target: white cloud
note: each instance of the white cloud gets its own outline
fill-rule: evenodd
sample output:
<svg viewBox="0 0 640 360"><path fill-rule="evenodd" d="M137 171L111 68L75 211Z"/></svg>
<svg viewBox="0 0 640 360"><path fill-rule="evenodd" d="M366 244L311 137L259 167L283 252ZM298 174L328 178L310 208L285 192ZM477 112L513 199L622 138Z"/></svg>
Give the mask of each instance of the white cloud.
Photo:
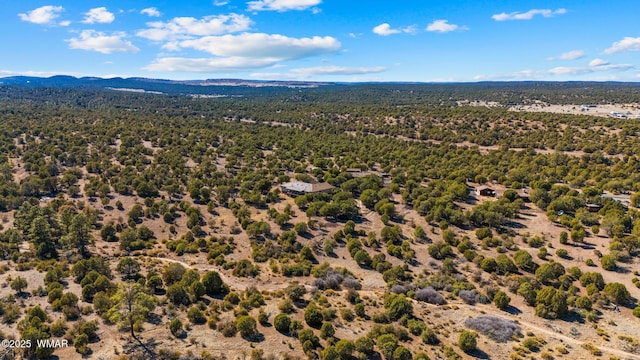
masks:
<svg viewBox="0 0 640 360"><path fill-rule="evenodd" d="M59 22L59 25L65 27L69 26L71 23L71 21L66 20L64 21Z"/></svg>
<svg viewBox="0 0 640 360"><path fill-rule="evenodd" d="M377 26L372 29L373 33L378 34L376 35L386 36L399 33L402 31L395 29L391 29L391 28L390 24L386 23L384 23Z"/></svg>
<svg viewBox="0 0 640 360"><path fill-rule="evenodd" d="M82 22L87 24L102 23L109 23L114 22L115 18L114 14L108 11L106 7L97 7L99 8L94 8L85 13L85 17Z"/></svg>
<svg viewBox="0 0 640 360"><path fill-rule="evenodd" d="M215 6L223 6L228 4L230 2L228 1L223 1L217 0L213 2Z"/></svg>
<svg viewBox="0 0 640 360"><path fill-rule="evenodd" d="M410 26L403 28L399 29L395 29L391 28L390 24L386 23L373 27L372 32L374 33L381 36L387 36L400 33L409 33L414 34L417 30L415 26Z"/></svg>
<svg viewBox="0 0 640 360"><path fill-rule="evenodd" d="M43 6L30 11L27 13L22 13L18 14L21 20L27 22L44 25L52 24L54 20L60 16L60 13L64 11L64 8L61 6L53 6L49 5L47 6Z"/></svg>
<svg viewBox="0 0 640 360"><path fill-rule="evenodd" d="M19 76L47 77L59 75L82 76L78 73L73 73L62 71L54 71L50 72L40 71L34 71L30 70L24 71L0 70L0 77ZM0 83L3 81L0 79Z"/></svg>
<svg viewBox="0 0 640 360"><path fill-rule="evenodd" d="M518 20L531 20L535 15L540 15L546 18L552 17L556 15L561 15L567 13L567 10L563 8L560 8L555 10L547 9L532 9L526 12L520 12L502 13L493 15L492 18L497 21Z"/></svg>
<svg viewBox="0 0 640 360"><path fill-rule="evenodd" d="M355 67L333 66L320 66L316 67L298 68L292 69L286 73L252 73L250 77L262 79L307 79L318 76L339 76L358 75L378 73L388 70L388 68L383 66L373 67Z"/></svg>
<svg viewBox="0 0 640 360"><path fill-rule="evenodd" d="M174 49L189 48L210 53L217 56L231 57L235 56L255 58L278 58L283 60L290 59L296 59L330 53L337 51L341 45L339 41L332 37L322 37L316 36L309 38L293 38L276 34L254 33L243 33L238 35L207 36L197 39L179 41L170 44Z"/></svg>
<svg viewBox="0 0 640 360"><path fill-rule="evenodd" d="M79 38L72 38L65 41L69 42L70 49L77 49L91 51L96 51L105 54L109 54L115 52L130 52L135 53L140 50L130 42L123 39L126 35L125 33L119 32L108 35L102 32L98 32L94 30L83 30L80 34Z"/></svg>
<svg viewBox="0 0 640 360"><path fill-rule="evenodd" d="M191 17L177 17L167 22L151 22L147 23L148 29L137 31L137 36L156 41L161 41L181 39L187 38L193 36L198 36L217 35L248 30L252 24L251 19L244 15L231 13L227 15L214 15L208 16L198 19Z"/></svg>
<svg viewBox="0 0 640 360"><path fill-rule="evenodd" d="M600 66L609 65L610 63L602 59L598 58L594 59L589 63L590 68L591 67L595 67Z"/></svg>
<svg viewBox="0 0 640 360"><path fill-rule="evenodd" d="M551 57L547 59L551 61L554 60L574 60L582 58L586 56L585 52L581 50L574 50L567 52L563 53L556 57Z"/></svg>
<svg viewBox="0 0 640 360"><path fill-rule="evenodd" d="M626 37L622 40L613 43L612 46L604 51L605 54L612 54L624 51L640 51L640 37L632 38L634 37Z"/></svg>
<svg viewBox="0 0 640 360"><path fill-rule="evenodd" d="M628 64L611 64L608 62L601 59L594 59L589 63L587 67L561 67L550 69L549 73L553 75L579 75L592 73L597 72L613 71L620 72L629 70L634 68L634 65Z"/></svg>
<svg viewBox="0 0 640 360"><path fill-rule="evenodd" d="M454 31L459 30L466 30L466 27L460 27L459 25L453 24L448 23L448 20L442 20L436 20L431 23L427 26L425 30L431 32L436 32L445 33Z"/></svg>
<svg viewBox="0 0 640 360"><path fill-rule="evenodd" d="M161 15L160 11L155 7L151 7L143 9L139 12L142 14L145 14L151 17L160 17Z"/></svg>
<svg viewBox="0 0 640 360"><path fill-rule="evenodd" d="M218 72L239 71L255 69L267 67L276 63L279 59L237 57L217 58L195 58L173 57L158 58L152 63L142 69L152 71L177 72Z"/></svg>
<svg viewBox="0 0 640 360"><path fill-rule="evenodd" d="M541 79L552 78L556 76L577 76L589 74L611 72L623 72L634 69L636 67L631 64L611 64L608 62L601 59L594 59L587 66L577 67L555 67L550 69L538 70L524 70L510 73L490 75L480 75L473 78L476 80L514 80Z"/></svg>
<svg viewBox="0 0 640 360"><path fill-rule="evenodd" d="M255 1L251 1L247 2L248 10L253 11L277 11L282 12L292 10L304 10L315 6L320 4L323 0L259 0Z"/></svg>
<svg viewBox="0 0 640 360"><path fill-rule="evenodd" d="M207 36L201 38L170 42L164 45L163 49L170 51L175 51L188 48L209 53L215 56L211 58L199 58L167 57L161 58L144 68L151 71L178 71L201 72L223 72L233 70L243 70L263 68L276 65L280 62L337 52L341 46L340 42L334 38L330 37L293 38L275 34L253 33L244 33L237 35Z"/></svg>

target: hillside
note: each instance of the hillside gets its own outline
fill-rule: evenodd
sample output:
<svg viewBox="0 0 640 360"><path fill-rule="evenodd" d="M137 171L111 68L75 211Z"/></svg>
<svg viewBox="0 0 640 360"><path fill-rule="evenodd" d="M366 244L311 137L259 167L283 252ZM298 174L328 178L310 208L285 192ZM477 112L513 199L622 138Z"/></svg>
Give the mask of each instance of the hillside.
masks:
<svg viewBox="0 0 640 360"><path fill-rule="evenodd" d="M146 92L177 96L235 97L273 101L316 103L378 104L395 105L412 105L416 104L449 107L477 102L490 102L502 107L514 107L518 105L534 109L538 104L565 105L599 104L603 105L635 103L640 95L640 82L604 82L582 81L560 82L536 81L505 82L445 83L347 83L302 81L266 81L233 79L173 80L142 78L121 78L77 77L59 75L46 78L25 76L17 76L0 78L0 84L6 88L11 87L34 89L50 88L65 89L106 90L120 92Z"/></svg>
<svg viewBox="0 0 640 360"><path fill-rule="evenodd" d="M276 86L208 83L205 90L230 96L206 98L184 96L184 89L204 88L203 84L170 84L137 79L99 80L57 77L23 86L26 79L1 79L7 86L0 86L0 285L0 317L5 358L179 359L294 358L349 359L573 359L577 358L640 359L640 276L638 272L640 181L640 127L634 119L615 119L586 115L514 112L504 107L463 106L442 91L488 102L543 94L550 103L561 103L567 87L586 84L361 84L357 85L284 83ZM608 103L638 103L637 84L592 83L583 100L598 98ZM291 181L322 185L319 192L293 194L287 190ZM104 87L164 92L160 94L108 90ZM34 346L44 339L55 340L50 348Z"/></svg>

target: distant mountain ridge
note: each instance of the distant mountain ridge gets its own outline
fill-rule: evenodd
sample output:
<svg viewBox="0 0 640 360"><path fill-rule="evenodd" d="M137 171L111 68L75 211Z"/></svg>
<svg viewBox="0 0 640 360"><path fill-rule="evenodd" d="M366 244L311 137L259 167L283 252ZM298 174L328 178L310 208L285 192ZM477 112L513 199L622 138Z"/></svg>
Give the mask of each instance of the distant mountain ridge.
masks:
<svg viewBox="0 0 640 360"><path fill-rule="evenodd" d="M125 78L116 77L112 78L86 77L79 78L65 75L57 75L50 77L15 76L0 78L0 85L7 85L33 87L74 88L96 88L120 91L129 91L172 94L199 94L204 95L221 93L219 94L237 93L229 88L242 88L246 91L250 88L284 88L288 89L305 88L315 88L335 84L328 82L288 81L268 81L233 79L180 80L173 80L146 78L139 77Z"/></svg>
<svg viewBox="0 0 640 360"><path fill-rule="evenodd" d="M126 92L131 93L197 97L202 98L234 97L259 98L290 102L323 101L329 103L382 103L399 105L418 104L438 106L459 106L459 101L466 103L472 101L492 101L504 106L510 106L516 104L530 104L537 101L554 104L605 104L613 102L626 103L640 103L640 82L604 82L582 81L555 82L551 81L518 81L502 82L498 81L447 83L409 82L329 82L226 79L186 80L172 80L137 77L125 78L76 77L63 75L57 75L50 77L15 76L0 78L0 87L12 94L8 87L19 87L25 89L47 88Z"/></svg>

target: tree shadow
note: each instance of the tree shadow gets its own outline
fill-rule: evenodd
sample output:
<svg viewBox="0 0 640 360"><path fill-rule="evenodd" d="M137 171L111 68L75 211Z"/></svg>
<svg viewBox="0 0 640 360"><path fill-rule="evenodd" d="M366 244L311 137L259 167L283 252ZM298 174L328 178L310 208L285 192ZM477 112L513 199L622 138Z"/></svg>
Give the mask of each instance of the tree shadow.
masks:
<svg viewBox="0 0 640 360"><path fill-rule="evenodd" d="M573 323L584 324L585 320L583 316L582 316L578 313L574 311L570 311L563 317L560 319L562 320L569 323Z"/></svg>
<svg viewBox="0 0 640 360"><path fill-rule="evenodd" d="M382 355L378 352L375 352L371 353L367 353L366 355L369 360L381 360L383 359Z"/></svg>
<svg viewBox="0 0 640 360"><path fill-rule="evenodd" d="M301 237L307 240L310 240L314 238L313 234L307 231L301 234L297 234Z"/></svg>
<svg viewBox="0 0 640 360"><path fill-rule="evenodd" d="M152 324L157 325L163 324L162 323L162 317L156 314L152 313L148 316L147 321L148 322Z"/></svg>
<svg viewBox="0 0 640 360"><path fill-rule="evenodd" d="M253 343L256 343L265 341L265 337L264 334L261 333L255 334L250 337L243 338L246 340Z"/></svg>
<svg viewBox="0 0 640 360"><path fill-rule="evenodd" d="M19 291L18 293L17 291L15 297L17 298L28 299L32 296L31 295L29 292L23 291Z"/></svg>
<svg viewBox="0 0 640 360"><path fill-rule="evenodd" d="M295 307L300 310L305 309L308 305L309 303L310 302L303 299L298 299L294 301L292 301L292 302Z"/></svg>
<svg viewBox="0 0 640 360"><path fill-rule="evenodd" d="M504 226L509 228L516 229L525 229L526 227L526 226L518 222L514 221L509 221L504 224Z"/></svg>
<svg viewBox="0 0 640 360"><path fill-rule="evenodd" d="M490 359L490 358L489 354L488 354L482 350L478 349L475 350L475 351L467 353L466 354L478 359Z"/></svg>
<svg viewBox="0 0 640 360"><path fill-rule="evenodd" d="M475 197L469 197L464 200L464 204L475 205L479 202L478 201Z"/></svg>
<svg viewBox="0 0 640 360"><path fill-rule="evenodd" d="M623 307L628 309L631 310L635 309L636 305L638 300L636 298L632 297L630 301L626 303L618 305L619 307ZM618 311L619 313L619 310Z"/></svg>
<svg viewBox="0 0 640 360"><path fill-rule="evenodd" d="M512 305L509 305L504 311L512 315L515 315L522 314L522 311L518 308Z"/></svg>
<svg viewBox="0 0 640 360"><path fill-rule="evenodd" d="M469 224L456 224L455 227L456 225L459 229L468 231L474 229L474 226L473 226Z"/></svg>
<svg viewBox="0 0 640 360"><path fill-rule="evenodd" d="M145 342L136 337L134 338L130 338L123 346L123 353L124 353L135 359L141 358L150 359L156 359L156 349L159 344L158 344L153 337Z"/></svg>
<svg viewBox="0 0 640 360"><path fill-rule="evenodd" d="M211 304L211 300L203 296L204 297L201 297L198 301L204 302L203 303L207 306L209 306Z"/></svg>
<svg viewBox="0 0 640 360"><path fill-rule="evenodd" d="M595 245L585 242L581 243L569 242L567 244L563 244L576 248L579 248L585 250L591 250L595 249Z"/></svg>
<svg viewBox="0 0 640 360"><path fill-rule="evenodd" d="M81 357L84 359L90 358L93 353L93 351L92 349L87 347L86 352L83 354L81 354Z"/></svg>
<svg viewBox="0 0 640 360"><path fill-rule="evenodd" d="M631 273L631 270L626 267L616 266L614 272L622 274L626 274Z"/></svg>
<svg viewBox="0 0 640 360"><path fill-rule="evenodd" d="M161 296L166 294L166 289L160 288L156 289L154 289L156 290L152 292L156 295L157 295Z"/></svg>

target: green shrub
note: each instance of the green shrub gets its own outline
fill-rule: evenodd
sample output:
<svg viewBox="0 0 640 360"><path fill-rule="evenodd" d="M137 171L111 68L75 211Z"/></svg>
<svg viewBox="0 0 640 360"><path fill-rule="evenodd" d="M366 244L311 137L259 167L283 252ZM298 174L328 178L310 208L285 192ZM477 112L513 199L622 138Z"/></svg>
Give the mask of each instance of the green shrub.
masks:
<svg viewBox="0 0 640 360"><path fill-rule="evenodd" d="M53 336L60 337L64 335L68 327L67 326L65 321L63 320L59 320L53 323L52 323L50 327L50 331Z"/></svg>
<svg viewBox="0 0 640 360"><path fill-rule="evenodd" d="M390 294L385 297L384 304L384 308L386 309L390 319L397 320L401 318L402 316L407 315L411 316L413 313L413 308L411 300L407 299L405 295L401 294Z"/></svg>
<svg viewBox="0 0 640 360"><path fill-rule="evenodd" d="M611 301L617 304L625 304L631 302L631 296L629 292L623 284L619 283L607 283L604 288L603 291Z"/></svg>
<svg viewBox="0 0 640 360"><path fill-rule="evenodd" d="M90 350L88 347L88 338L86 334L78 334L74 339L73 343L76 350L76 352L81 353L79 354L85 355L89 354Z"/></svg>
<svg viewBox="0 0 640 360"><path fill-rule="evenodd" d="M487 258L483 259L480 265L481 269L489 273L493 273L497 271L498 266L496 260L492 258Z"/></svg>
<svg viewBox="0 0 640 360"><path fill-rule="evenodd" d="M588 296L582 296L577 298L575 302L575 306L580 309L589 310L591 310L592 306L592 302Z"/></svg>
<svg viewBox="0 0 640 360"><path fill-rule="evenodd" d="M439 344L439 340L436 334L432 329L428 328L422 332L421 336L421 340L426 344L431 345L435 345Z"/></svg>
<svg viewBox="0 0 640 360"><path fill-rule="evenodd" d="M459 336L458 343L458 347L466 353L472 352L477 349L477 335L475 332L464 330Z"/></svg>
<svg viewBox="0 0 640 360"><path fill-rule="evenodd" d="M530 336L530 337L525 338L522 342L522 346L528 350L534 352L538 352L543 344L538 338Z"/></svg>
<svg viewBox="0 0 640 360"><path fill-rule="evenodd" d="M361 353L366 355L371 354L373 353L375 344L373 340L371 338L367 337L361 337L356 340L355 345L356 350Z"/></svg>
<svg viewBox="0 0 640 360"><path fill-rule="evenodd" d="M545 318L552 319L561 318L567 314L568 308L566 295L560 290L558 290L550 286L548 286L538 290L536 297L536 315Z"/></svg>
<svg viewBox="0 0 640 360"><path fill-rule="evenodd" d="M612 271L616 270L617 266L616 264L617 258L616 256L612 254L607 254L609 255L604 255L601 259L601 264L603 269L605 270Z"/></svg>
<svg viewBox="0 0 640 360"><path fill-rule="evenodd" d="M338 341L335 345L336 352L338 353L339 357L343 360L347 360L351 358L351 355L355 349L355 345L353 341L343 339Z"/></svg>
<svg viewBox="0 0 640 360"><path fill-rule="evenodd" d="M305 322L311 327L315 328L319 328L322 325L323 321L323 316L321 311L315 305L311 305L306 308L304 315Z"/></svg>
<svg viewBox="0 0 640 360"><path fill-rule="evenodd" d="M246 315L238 318L236 322L236 328L237 330L243 338L248 339L254 338L258 334L256 321L250 316Z"/></svg>
<svg viewBox="0 0 640 360"><path fill-rule="evenodd" d="M199 308L195 306L194 306L189 309L187 313L187 317L191 323L196 324L203 324L207 321L205 316Z"/></svg>
<svg viewBox="0 0 640 360"><path fill-rule="evenodd" d="M169 327L171 334L175 336L176 337L181 337L183 333L183 325L180 319L176 318L175 318L169 322Z"/></svg>
<svg viewBox="0 0 640 360"><path fill-rule="evenodd" d="M560 234L560 236L559 240L561 244L567 244L568 242L568 233L566 231L562 231Z"/></svg>
<svg viewBox="0 0 640 360"><path fill-rule="evenodd" d="M226 337L232 337L236 335L237 331L236 322L229 320L230 321L221 322L217 324L218 330Z"/></svg>
<svg viewBox="0 0 640 360"><path fill-rule="evenodd" d="M269 317L264 311L260 311L258 315L258 322L263 326L268 326L269 322Z"/></svg>
<svg viewBox="0 0 640 360"><path fill-rule="evenodd" d="M412 360L412 355L410 351L405 347L401 346L398 346L395 350L393 355L393 359L396 360Z"/></svg>
<svg viewBox="0 0 640 360"><path fill-rule="evenodd" d="M289 333L289 329L291 325L291 318L286 314L278 314L273 321L273 326L275 327L277 331L283 334L287 334Z"/></svg>
<svg viewBox="0 0 640 360"><path fill-rule="evenodd" d="M335 334L335 330L331 322L324 322L320 330L320 337L324 339L330 338L334 336Z"/></svg>
<svg viewBox="0 0 640 360"><path fill-rule="evenodd" d="M595 264L593 260L589 258L590 259L585 260L585 264L588 266L593 267L591 266L595 266Z"/></svg>
<svg viewBox="0 0 640 360"><path fill-rule="evenodd" d="M475 233L477 238L480 240L485 240L483 239L489 238L493 236L493 234L490 228L484 227L480 228L478 228Z"/></svg>
<svg viewBox="0 0 640 360"><path fill-rule="evenodd" d="M496 307L502 310L508 308L511 298L503 291L498 291L495 295L493 301Z"/></svg>

